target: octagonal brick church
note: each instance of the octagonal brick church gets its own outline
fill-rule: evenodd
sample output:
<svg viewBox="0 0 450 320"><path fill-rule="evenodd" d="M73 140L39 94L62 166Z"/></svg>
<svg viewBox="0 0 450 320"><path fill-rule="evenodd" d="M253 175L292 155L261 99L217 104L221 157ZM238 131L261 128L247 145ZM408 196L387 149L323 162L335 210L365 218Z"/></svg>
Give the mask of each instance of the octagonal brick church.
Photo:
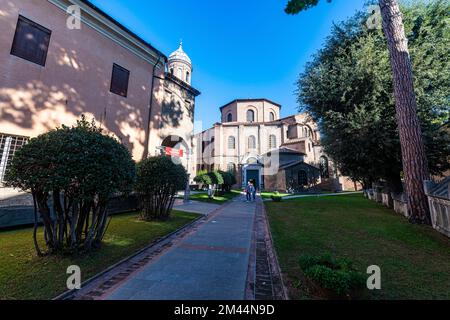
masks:
<svg viewBox="0 0 450 320"><path fill-rule="evenodd" d="M320 141L320 134L317 124L305 114L299 114L281 118L280 113L282 106L275 102L262 98L260 99L237 99L228 103L220 108L221 122L195 136L195 143L196 171L205 170L211 171L216 170L231 171L236 175L239 187L244 187L248 181L254 182L258 189L272 191L299 191L312 188L334 191L354 190L360 187L348 178L341 175L333 163L323 151Z"/></svg>

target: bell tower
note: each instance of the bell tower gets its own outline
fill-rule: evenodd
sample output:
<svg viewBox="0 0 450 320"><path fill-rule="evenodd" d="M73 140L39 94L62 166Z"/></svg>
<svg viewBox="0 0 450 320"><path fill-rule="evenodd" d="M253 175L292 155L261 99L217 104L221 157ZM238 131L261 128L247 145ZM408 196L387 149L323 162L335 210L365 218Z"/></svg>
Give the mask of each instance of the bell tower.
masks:
<svg viewBox="0 0 450 320"><path fill-rule="evenodd" d="M191 61L189 57L183 50L183 44L180 40L179 48L170 55L168 59L168 69L169 73L190 85L191 83L192 72L193 70Z"/></svg>

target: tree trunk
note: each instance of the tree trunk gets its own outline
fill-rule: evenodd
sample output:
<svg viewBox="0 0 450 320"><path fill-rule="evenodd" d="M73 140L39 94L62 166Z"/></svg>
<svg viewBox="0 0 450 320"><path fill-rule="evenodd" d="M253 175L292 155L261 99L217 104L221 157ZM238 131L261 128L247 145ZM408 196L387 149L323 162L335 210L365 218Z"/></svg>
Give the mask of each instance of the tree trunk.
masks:
<svg viewBox="0 0 450 320"><path fill-rule="evenodd" d="M427 199L423 186L423 180L429 178L428 168L420 124L417 114L417 105L414 90L412 69L402 17L397 0L379 0L382 16L384 33L387 39L393 76L394 93L396 104L396 111L398 128L401 146L403 167L408 203L408 207L410 214L410 221L414 223L421 223L430 224L430 217Z"/></svg>

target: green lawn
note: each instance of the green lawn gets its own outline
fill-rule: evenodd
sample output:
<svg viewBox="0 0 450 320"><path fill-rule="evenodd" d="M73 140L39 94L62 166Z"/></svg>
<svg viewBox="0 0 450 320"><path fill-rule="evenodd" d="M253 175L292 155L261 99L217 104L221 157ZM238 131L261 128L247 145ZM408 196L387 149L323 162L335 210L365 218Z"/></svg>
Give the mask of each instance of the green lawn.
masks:
<svg viewBox="0 0 450 320"><path fill-rule="evenodd" d="M79 265L82 271L82 281L86 280L109 266L134 253L144 246L196 219L199 215L173 211L172 219L165 222L146 222L138 220L136 213L114 216L106 234L102 248L87 255L70 258L53 256L41 258L37 257L34 248L32 238L32 230L28 229L0 232L0 299L49 299L65 291L67 275L66 270L69 265ZM42 239L42 231L38 234Z"/></svg>
<svg viewBox="0 0 450 320"><path fill-rule="evenodd" d="M220 196L214 196L214 198L213 199L209 199L207 192L203 192L195 194L191 194L190 196L190 200L199 201L217 204L222 204L232 199L240 194L240 191L232 190L233 191L224 194Z"/></svg>
<svg viewBox="0 0 450 320"><path fill-rule="evenodd" d="M302 254L318 255L330 252L334 257L350 259L364 273L369 265L378 265L381 269L382 290L362 293L364 298L377 299L450 299L450 240L428 226L412 225L404 218L374 202L367 200L360 195L303 198L276 203L266 203L271 228L282 271L286 275L291 298L296 299L317 298L304 283L303 273L298 266L298 257Z"/></svg>

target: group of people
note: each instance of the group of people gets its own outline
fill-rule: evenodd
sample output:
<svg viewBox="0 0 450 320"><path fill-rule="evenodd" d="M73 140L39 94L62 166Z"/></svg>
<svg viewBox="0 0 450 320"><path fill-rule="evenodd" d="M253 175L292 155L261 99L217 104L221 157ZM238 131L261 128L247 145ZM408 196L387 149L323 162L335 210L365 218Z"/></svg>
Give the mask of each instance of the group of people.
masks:
<svg viewBox="0 0 450 320"><path fill-rule="evenodd" d="M249 181L245 189L246 196L246 200L247 202L256 201L256 188L253 182L251 181Z"/></svg>

